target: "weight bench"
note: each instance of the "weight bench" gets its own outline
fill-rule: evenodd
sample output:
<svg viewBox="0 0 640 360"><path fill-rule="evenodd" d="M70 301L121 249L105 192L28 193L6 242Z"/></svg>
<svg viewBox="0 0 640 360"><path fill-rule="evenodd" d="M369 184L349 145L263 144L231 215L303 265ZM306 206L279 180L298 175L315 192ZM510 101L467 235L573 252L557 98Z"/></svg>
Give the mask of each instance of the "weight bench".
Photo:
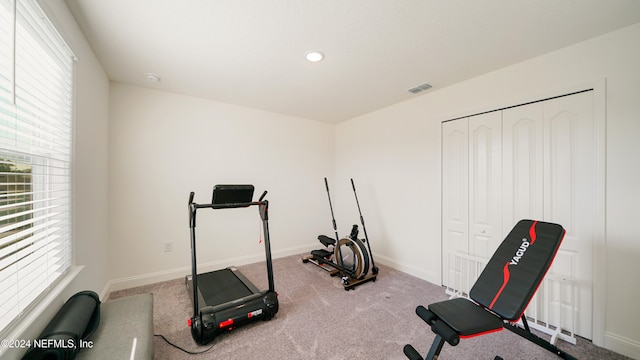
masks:
<svg viewBox="0 0 640 360"><path fill-rule="evenodd" d="M455 347L462 338L469 338L507 329L525 338L565 359L576 359L530 331L524 312L553 261L565 233L564 227L556 224L530 220L520 220L500 245L489 261L470 291L469 296L471 300L464 298L455 298L432 304L427 307L420 306L416 307L416 314L429 325L436 336L425 360L437 360L445 341ZM413 346L407 344L404 348L405 355L412 360L419 360L423 359ZM516 324L517 320L522 320L523 328Z"/></svg>

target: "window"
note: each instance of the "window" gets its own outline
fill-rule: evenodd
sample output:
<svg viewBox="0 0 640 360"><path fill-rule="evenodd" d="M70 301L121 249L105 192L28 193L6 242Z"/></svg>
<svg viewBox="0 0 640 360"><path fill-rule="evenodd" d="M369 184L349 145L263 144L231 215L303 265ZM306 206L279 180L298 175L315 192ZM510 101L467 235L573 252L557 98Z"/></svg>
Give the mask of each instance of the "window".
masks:
<svg viewBox="0 0 640 360"><path fill-rule="evenodd" d="M0 0L0 332L5 329L40 297L52 287L71 266L71 171L72 135L73 55L35 0Z"/></svg>

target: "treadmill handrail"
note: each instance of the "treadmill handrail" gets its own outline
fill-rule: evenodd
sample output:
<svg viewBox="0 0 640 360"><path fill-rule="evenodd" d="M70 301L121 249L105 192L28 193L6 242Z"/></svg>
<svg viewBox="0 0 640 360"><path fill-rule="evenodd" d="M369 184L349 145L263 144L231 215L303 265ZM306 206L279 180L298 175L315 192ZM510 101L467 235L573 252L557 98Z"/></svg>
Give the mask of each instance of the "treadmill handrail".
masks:
<svg viewBox="0 0 640 360"><path fill-rule="evenodd" d="M236 203L216 204L202 204L192 203L195 207L196 208L200 209L201 208L224 209L235 208L243 208L258 205L265 205L265 201L257 201L255 202Z"/></svg>

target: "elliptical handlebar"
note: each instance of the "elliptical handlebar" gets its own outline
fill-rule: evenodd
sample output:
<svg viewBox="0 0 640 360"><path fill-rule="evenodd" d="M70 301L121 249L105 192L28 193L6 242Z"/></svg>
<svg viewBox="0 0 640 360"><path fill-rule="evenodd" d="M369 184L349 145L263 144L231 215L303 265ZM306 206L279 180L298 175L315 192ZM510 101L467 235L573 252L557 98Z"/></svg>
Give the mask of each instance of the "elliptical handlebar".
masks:
<svg viewBox="0 0 640 360"><path fill-rule="evenodd" d="M371 249L364 220L359 203L353 179L351 177L351 183L355 198L360 217L360 219L362 226L364 234L365 240L372 263L372 271L374 275L378 273L379 270L375 263Z"/></svg>
<svg viewBox="0 0 640 360"><path fill-rule="evenodd" d="M327 178L325 176L324 180L328 198L331 214L332 219L332 223L336 238L336 241L339 241L339 237L337 231L337 225L335 220L334 213L332 206L328 182Z"/></svg>
<svg viewBox="0 0 640 360"><path fill-rule="evenodd" d="M338 252L338 257L337 261L339 266L342 268L344 267L340 243L340 238L337 231L337 225L336 223L332 205L329 188L328 181L326 177L325 176L324 180L330 207L331 214L333 227L335 235L337 252Z"/></svg>

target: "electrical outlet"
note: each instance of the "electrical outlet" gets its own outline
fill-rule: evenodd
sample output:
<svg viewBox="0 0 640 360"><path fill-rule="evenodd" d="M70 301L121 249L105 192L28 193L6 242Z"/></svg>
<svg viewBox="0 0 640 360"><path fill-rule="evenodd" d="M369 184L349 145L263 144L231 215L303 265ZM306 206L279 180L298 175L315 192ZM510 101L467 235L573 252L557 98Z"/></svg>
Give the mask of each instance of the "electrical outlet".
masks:
<svg viewBox="0 0 640 360"><path fill-rule="evenodd" d="M172 250L172 242L168 241L170 242L164 242L164 252L171 252Z"/></svg>

